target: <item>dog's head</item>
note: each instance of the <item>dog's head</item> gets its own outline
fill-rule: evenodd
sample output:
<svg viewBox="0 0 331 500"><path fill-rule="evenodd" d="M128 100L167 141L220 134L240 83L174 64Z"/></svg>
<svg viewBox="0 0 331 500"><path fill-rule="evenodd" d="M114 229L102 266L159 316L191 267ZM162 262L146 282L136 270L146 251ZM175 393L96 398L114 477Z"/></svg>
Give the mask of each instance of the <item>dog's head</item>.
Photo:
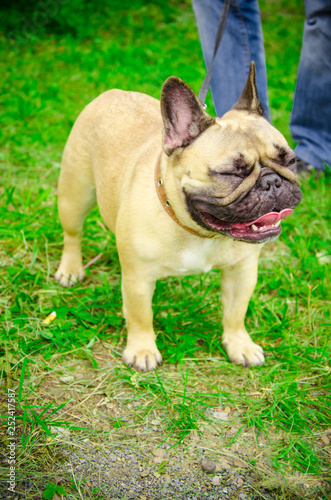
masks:
<svg viewBox="0 0 331 500"><path fill-rule="evenodd" d="M175 77L170 77L163 85L161 99L161 110L164 123L164 151L168 157L167 168L172 170L183 201L193 221L206 230L221 233L242 241L261 243L273 239L281 233L280 220L288 216L301 200L300 184L296 175L296 157L283 136L265 119L256 88L255 67L252 62L247 81L240 98L230 111L221 118L211 118L204 110L195 94L186 83Z"/></svg>

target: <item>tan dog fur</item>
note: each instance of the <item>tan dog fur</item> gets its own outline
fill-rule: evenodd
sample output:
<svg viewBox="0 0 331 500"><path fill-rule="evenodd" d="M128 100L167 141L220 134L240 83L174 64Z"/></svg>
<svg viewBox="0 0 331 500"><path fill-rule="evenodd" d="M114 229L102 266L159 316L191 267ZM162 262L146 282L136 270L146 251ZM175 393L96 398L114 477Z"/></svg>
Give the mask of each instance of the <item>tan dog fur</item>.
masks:
<svg viewBox="0 0 331 500"><path fill-rule="evenodd" d="M64 250L56 278L62 286L69 286L84 277L81 252L81 238L84 219L97 200L104 223L115 233L122 274L123 309L128 331L127 344L123 354L123 361L138 370L154 370L162 359L156 344L153 327L152 298L156 280L170 276L180 276L204 272L217 268L222 270L223 342L230 360L236 364L258 365L264 362L263 349L253 342L247 332L244 323L247 306L257 281L258 258L263 245L234 240L216 232L211 239L209 232L191 218L183 199L182 188L196 190L211 184L205 165L223 164L229 161L234 149L243 151L252 160L274 155L274 143L288 148L286 141L263 117L245 110L232 110L212 124L186 147L169 148L168 140L164 138L164 150L161 157L161 171L169 201L181 223L199 233L201 237L191 234L174 222L164 210L157 195L154 182L155 165L162 149L164 128L158 100L139 93L111 90L102 94L86 107L75 122L64 151L58 194L59 213L64 232ZM247 130L252 140L247 144ZM231 191L230 186L225 185L225 190Z"/></svg>

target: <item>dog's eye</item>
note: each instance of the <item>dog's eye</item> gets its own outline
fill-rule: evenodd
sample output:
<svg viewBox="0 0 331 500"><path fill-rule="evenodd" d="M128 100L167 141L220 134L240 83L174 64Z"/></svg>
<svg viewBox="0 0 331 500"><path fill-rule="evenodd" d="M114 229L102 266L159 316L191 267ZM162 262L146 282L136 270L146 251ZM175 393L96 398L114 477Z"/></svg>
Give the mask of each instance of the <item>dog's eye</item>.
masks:
<svg viewBox="0 0 331 500"><path fill-rule="evenodd" d="M216 177L223 177L221 178L230 177L237 177L241 178L244 177L243 172L221 172L213 170L210 170L209 173L211 176Z"/></svg>
<svg viewBox="0 0 331 500"><path fill-rule="evenodd" d="M291 149L280 146L274 144L275 148L277 151L277 157L275 157L274 161L285 167L290 167L296 164L296 157L295 153Z"/></svg>
<svg viewBox="0 0 331 500"><path fill-rule="evenodd" d="M237 172L240 174L249 172L252 168L251 167L245 160L243 155L241 153L238 158L236 160L235 159L233 164Z"/></svg>

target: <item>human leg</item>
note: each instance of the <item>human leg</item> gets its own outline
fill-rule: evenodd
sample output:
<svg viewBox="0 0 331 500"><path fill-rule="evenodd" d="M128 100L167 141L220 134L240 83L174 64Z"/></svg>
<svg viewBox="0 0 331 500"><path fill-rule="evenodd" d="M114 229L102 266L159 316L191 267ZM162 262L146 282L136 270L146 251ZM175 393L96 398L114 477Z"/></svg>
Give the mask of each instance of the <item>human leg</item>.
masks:
<svg viewBox="0 0 331 500"><path fill-rule="evenodd" d="M296 153L299 158L312 165L319 170L324 169L324 163L331 165L331 60L331 0L305 0L306 19L305 23L302 48L290 126L293 138L298 144L295 149Z"/></svg>
<svg viewBox="0 0 331 500"><path fill-rule="evenodd" d="M235 104L245 84L251 60L255 61L257 72L257 83L259 95L266 112L267 119L269 116L269 110L267 94L267 83L265 59L259 7L257 0L232 0L228 19L223 37L215 59L211 81L211 91L217 115L221 116ZM223 5L223 0L192 0L197 22L205 61L208 68L212 59L217 28Z"/></svg>

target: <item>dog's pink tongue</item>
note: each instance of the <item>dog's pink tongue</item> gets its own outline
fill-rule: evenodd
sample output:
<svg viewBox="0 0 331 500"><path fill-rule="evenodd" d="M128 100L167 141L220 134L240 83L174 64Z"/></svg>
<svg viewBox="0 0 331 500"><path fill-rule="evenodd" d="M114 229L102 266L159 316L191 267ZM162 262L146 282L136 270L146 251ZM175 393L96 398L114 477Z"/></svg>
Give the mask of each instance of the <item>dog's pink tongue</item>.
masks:
<svg viewBox="0 0 331 500"><path fill-rule="evenodd" d="M275 212L271 212L266 214L251 222L246 224L247 225L258 224L267 225L271 225L276 223L280 220L284 219L291 214L292 214L293 210L291 209L283 209L280 213Z"/></svg>

